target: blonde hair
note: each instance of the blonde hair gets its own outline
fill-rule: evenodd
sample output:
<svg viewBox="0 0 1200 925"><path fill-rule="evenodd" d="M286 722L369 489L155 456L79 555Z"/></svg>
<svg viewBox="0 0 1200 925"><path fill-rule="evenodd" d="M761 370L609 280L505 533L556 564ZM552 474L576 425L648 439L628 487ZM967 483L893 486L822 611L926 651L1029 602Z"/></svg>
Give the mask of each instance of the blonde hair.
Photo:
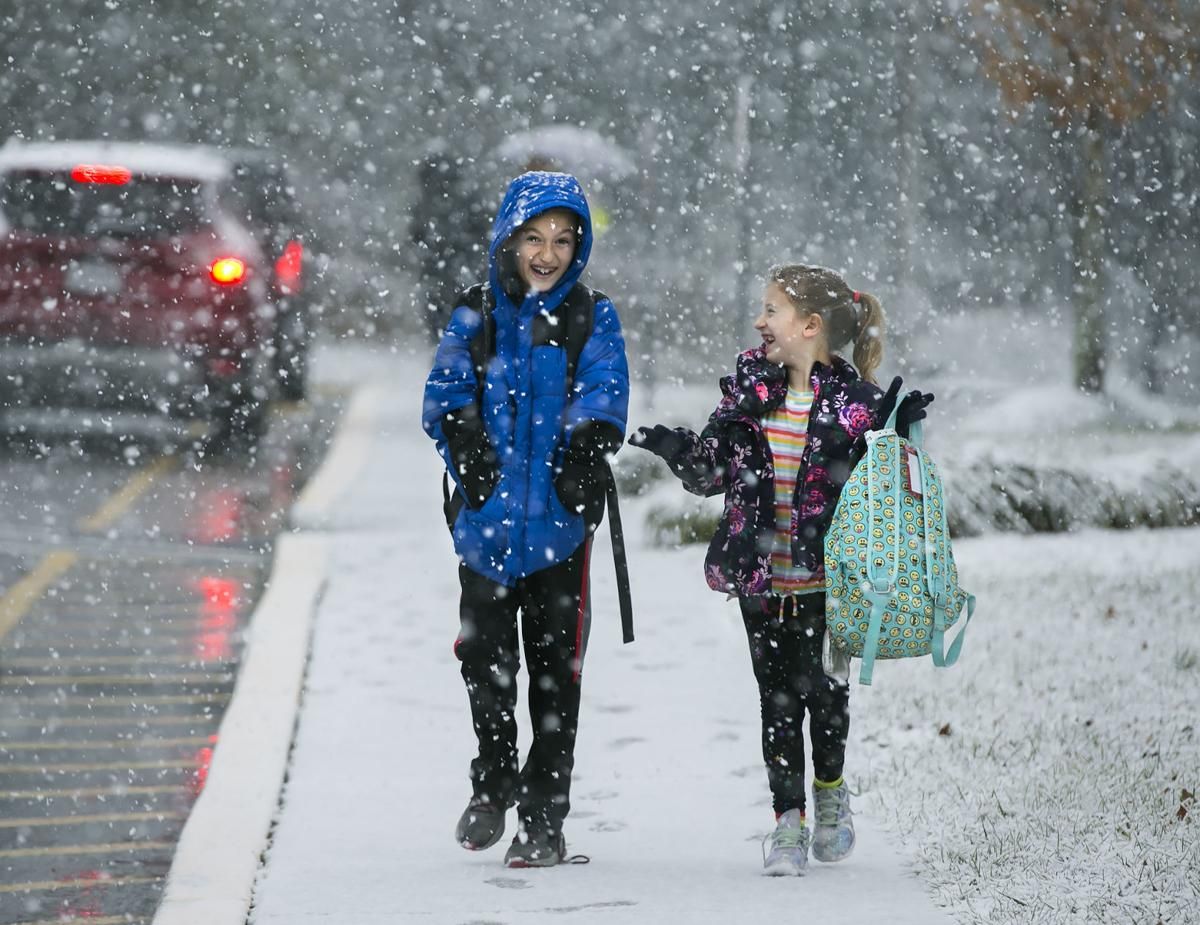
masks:
<svg viewBox="0 0 1200 925"><path fill-rule="evenodd" d="M875 383L875 372L882 361L883 349L884 314L879 300L869 293L852 290L840 276L830 269L795 264L776 266L769 271L769 280L780 287L796 309L821 316L831 351L837 351L853 341L853 363L863 379Z"/></svg>

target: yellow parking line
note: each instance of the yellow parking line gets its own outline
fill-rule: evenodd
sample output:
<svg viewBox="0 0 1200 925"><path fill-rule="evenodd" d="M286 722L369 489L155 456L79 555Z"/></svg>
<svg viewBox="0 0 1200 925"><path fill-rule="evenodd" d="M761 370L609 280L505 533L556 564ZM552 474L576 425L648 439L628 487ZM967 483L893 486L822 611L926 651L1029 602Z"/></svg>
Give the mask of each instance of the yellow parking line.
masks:
<svg viewBox="0 0 1200 925"><path fill-rule="evenodd" d="M124 739L102 741L52 742L0 740L0 754L17 751L79 750L84 751L103 749L146 749L212 745L212 736L193 736L193 737Z"/></svg>
<svg viewBox="0 0 1200 925"><path fill-rule="evenodd" d="M136 919L130 919L124 916L108 916L100 917L67 915L66 917L14 923L14 925L71 925L71 923L83 923L83 925L142 925L146 920Z"/></svg>
<svg viewBox="0 0 1200 925"><path fill-rule="evenodd" d="M104 530L122 516L147 489L153 484L156 479L172 470L178 464L174 457L160 457L138 472L117 492L111 497L94 513L78 522L77 526L81 531L94 532Z"/></svg>
<svg viewBox="0 0 1200 925"><path fill-rule="evenodd" d="M120 700L113 695L71 695L47 697L21 697L21 707L56 706L80 704L85 705L90 709L103 708L119 708L128 710L153 705L220 703L227 701L231 695L226 692L197 694L140 696L135 700L128 695L122 695Z"/></svg>
<svg viewBox="0 0 1200 925"><path fill-rule="evenodd" d="M202 658L192 655L170 655L140 654L127 656L101 655L64 655L44 657L7 657L3 659L3 667L14 669L19 668L28 669L47 668L61 666L84 667L102 667L140 665L144 663L152 668L163 665L179 665L191 667L209 667ZM209 664L214 667L223 667L232 663L232 660L216 660Z"/></svg>
<svg viewBox="0 0 1200 925"><path fill-rule="evenodd" d="M181 794L190 789L182 785L162 785L140 786L109 785L104 787L18 790L0 790L0 799L34 799L38 800L61 797L71 798L141 796L165 794Z"/></svg>
<svg viewBox="0 0 1200 925"><path fill-rule="evenodd" d="M162 882L164 878L157 876L132 876L95 879L96 878L73 878L55 881L26 882L0 885L0 893L21 893L42 892L69 889L92 888L100 887L109 888ZM93 925L99 920L87 919L88 925Z"/></svg>
<svg viewBox="0 0 1200 925"><path fill-rule="evenodd" d="M150 632L122 638L116 634L120 631L106 630L112 634L114 646L118 643L127 648L133 646L160 651L187 645L195 645L199 630L195 625L197 613L193 612L186 622L181 618L178 627L149 624ZM103 639L106 629L100 621L94 620L88 625L65 627L65 623L76 624L75 618L61 621L38 614L39 627L38 638L39 643L51 647L64 648L70 646L78 648L90 648L83 644L89 635L93 639ZM231 644L240 644L240 632L231 635Z"/></svg>
<svg viewBox="0 0 1200 925"><path fill-rule="evenodd" d="M134 717L122 716L54 717L45 720L45 725L53 730L62 727L70 727L131 726L139 729L146 726L157 726L193 724L203 726L216 724L221 717L208 713L199 714L181 714L177 716L156 716ZM28 706L30 702L26 701L21 705Z"/></svg>
<svg viewBox="0 0 1200 925"><path fill-rule="evenodd" d="M141 925L146 921L139 919L130 919L124 916L112 916L98 917L86 916L77 917L70 914L65 917L15 923L13 925L71 925L71 923L83 923L83 925Z"/></svg>
<svg viewBox="0 0 1200 925"><path fill-rule="evenodd" d="M184 760L155 760L135 762L130 761L89 763L71 762L54 764L41 762L24 764L0 762L0 775L8 774L65 773L82 773L103 771L188 770L196 768L201 762L196 757Z"/></svg>
<svg viewBox="0 0 1200 925"><path fill-rule="evenodd" d="M144 675L110 675L100 674L78 675L13 675L0 677L0 686L10 687L43 686L86 686L90 685L163 686L174 684L186 685L195 684L221 684L233 682L233 674L229 672L211 673L195 673Z"/></svg>
<svg viewBox="0 0 1200 925"><path fill-rule="evenodd" d="M63 855L126 854L135 852L165 850L173 847L173 843L162 841L147 841L141 842L101 844L45 846L33 848L11 849L0 849L0 858L10 858L51 857Z"/></svg>
<svg viewBox="0 0 1200 925"><path fill-rule="evenodd" d="M45 590L75 563L78 557L75 553L64 550L57 550L46 555L35 568L14 584L0 599L0 641L20 621L34 601L41 597Z"/></svg>
<svg viewBox="0 0 1200 925"><path fill-rule="evenodd" d="M33 817L13 819L0 819L0 829L13 828L47 827L133 822L143 821L156 822L185 818L187 813L179 811L152 811L123 813L98 814L75 816Z"/></svg>

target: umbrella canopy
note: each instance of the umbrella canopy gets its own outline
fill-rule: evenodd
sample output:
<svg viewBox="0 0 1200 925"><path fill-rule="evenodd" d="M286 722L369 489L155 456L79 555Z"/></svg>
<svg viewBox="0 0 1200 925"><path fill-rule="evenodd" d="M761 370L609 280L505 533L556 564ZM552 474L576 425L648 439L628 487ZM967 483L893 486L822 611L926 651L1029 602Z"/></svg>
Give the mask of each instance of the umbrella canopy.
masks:
<svg viewBox="0 0 1200 925"><path fill-rule="evenodd" d="M510 135L496 150L502 160L521 166L540 161L552 163L540 165L578 174L583 178L605 181L615 181L636 173L637 167L633 158L623 147L592 130L569 125L553 125L534 128Z"/></svg>

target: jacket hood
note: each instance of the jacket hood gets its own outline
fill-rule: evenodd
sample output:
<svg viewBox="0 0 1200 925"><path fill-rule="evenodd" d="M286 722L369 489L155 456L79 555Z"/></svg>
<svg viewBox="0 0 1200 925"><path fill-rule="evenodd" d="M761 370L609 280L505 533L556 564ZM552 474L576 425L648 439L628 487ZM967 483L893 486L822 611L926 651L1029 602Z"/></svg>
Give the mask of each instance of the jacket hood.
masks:
<svg viewBox="0 0 1200 925"><path fill-rule="evenodd" d="M776 407L785 400L787 389L787 377L783 366L766 360L763 348L757 347L743 351L737 358L736 371L722 378L720 382L723 397L716 412L724 417L742 416L757 418Z"/></svg>
<svg viewBox="0 0 1200 925"><path fill-rule="evenodd" d="M543 300L547 307L557 305L581 276L589 259L593 238L590 210L581 185L574 176L559 172L535 171L522 174L512 181L494 220L489 249L489 280L496 294L506 292L500 261L500 247L519 227L542 213L559 208L567 209L579 216L582 231L571 266L550 292L544 294Z"/></svg>

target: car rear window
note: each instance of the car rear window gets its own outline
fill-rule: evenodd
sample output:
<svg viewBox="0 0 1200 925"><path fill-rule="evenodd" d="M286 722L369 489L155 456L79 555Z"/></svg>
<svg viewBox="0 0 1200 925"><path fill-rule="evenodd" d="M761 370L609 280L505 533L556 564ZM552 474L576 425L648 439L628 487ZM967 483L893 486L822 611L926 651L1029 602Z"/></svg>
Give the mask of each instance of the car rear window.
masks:
<svg viewBox="0 0 1200 925"><path fill-rule="evenodd" d="M124 236L157 238L174 236L193 231L209 223L200 181L134 176L125 184L81 183L64 174L28 171L7 173L0 178L0 211L11 228L33 234L60 237Z"/></svg>

